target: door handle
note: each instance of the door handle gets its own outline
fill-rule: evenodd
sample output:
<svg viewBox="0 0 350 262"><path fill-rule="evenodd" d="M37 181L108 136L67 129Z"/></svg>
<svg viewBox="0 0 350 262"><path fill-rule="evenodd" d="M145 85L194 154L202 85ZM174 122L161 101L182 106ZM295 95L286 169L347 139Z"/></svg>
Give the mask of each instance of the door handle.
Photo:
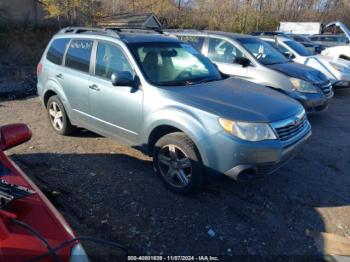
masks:
<svg viewBox="0 0 350 262"><path fill-rule="evenodd" d="M96 91L100 91L100 88L95 84L91 85L90 84L89 88Z"/></svg>
<svg viewBox="0 0 350 262"><path fill-rule="evenodd" d="M61 79L65 79L64 78L62 74L57 74L56 77Z"/></svg>

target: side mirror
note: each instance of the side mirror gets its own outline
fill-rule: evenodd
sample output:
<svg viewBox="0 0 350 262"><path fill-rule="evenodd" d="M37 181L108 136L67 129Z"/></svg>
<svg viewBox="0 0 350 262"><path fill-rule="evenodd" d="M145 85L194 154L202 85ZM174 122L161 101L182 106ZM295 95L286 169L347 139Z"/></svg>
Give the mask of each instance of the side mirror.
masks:
<svg viewBox="0 0 350 262"><path fill-rule="evenodd" d="M250 64L251 66L251 64L250 60L244 57L236 57L233 62L233 63L241 65L243 67L248 67Z"/></svg>
<svg viewBox="0 0 350 262"><path fill-rule="evenodd" d="M27 125L23 124L9 124L11 125L6 125L1 127L0 130L0 148L1 150L5 150L13 147L23 143L27 141L31 138L32 134L30 130Z"/></svg>
<svg viewBox="0 0 350 262"><path fill-rule="evenodd" d="M128 71L122 71L120 72L112 73L111 77L111 81L113 86L128 86L135 87L135 79L132 74Z"/></svg>
<svg viewBox="0 0 350 262"><path fill-rule="evenodd" d="M292 53L287 51L288 52L284 52L283 54L286 58L291 59L295 58L295 57Z"/></svg>

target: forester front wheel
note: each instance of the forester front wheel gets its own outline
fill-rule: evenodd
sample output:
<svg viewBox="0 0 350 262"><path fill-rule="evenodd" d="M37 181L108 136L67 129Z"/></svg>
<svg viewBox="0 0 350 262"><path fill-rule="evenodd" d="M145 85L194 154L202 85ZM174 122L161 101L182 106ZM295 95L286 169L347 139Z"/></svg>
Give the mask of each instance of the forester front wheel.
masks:
<svg viewBox="0 0 350 262"><path fill-rule="evenodd" d="M156 172L168 189L176 193L185 194L198 190L202 186L204 178L203 167L200 155L195 145L191 139L182 132L176 132L164 136L157 141L153 153L153 161Z"/></svg>

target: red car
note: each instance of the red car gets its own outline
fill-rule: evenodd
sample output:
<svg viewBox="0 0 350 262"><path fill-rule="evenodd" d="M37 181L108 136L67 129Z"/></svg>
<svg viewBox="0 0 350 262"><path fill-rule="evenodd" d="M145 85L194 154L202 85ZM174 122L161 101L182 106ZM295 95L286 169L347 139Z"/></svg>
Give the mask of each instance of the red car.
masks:
<svg viewBox="0 0 350 262"><path fill-rule="evenodd" d="M27 141L31 138L31 132L27 126L23 124L14 124L0 127L0 261L78 261L88 261L87 256L82 246L75 238L74 233L66 221L40 190L23 172L20 168L5 155L3 151Z"/></svg>

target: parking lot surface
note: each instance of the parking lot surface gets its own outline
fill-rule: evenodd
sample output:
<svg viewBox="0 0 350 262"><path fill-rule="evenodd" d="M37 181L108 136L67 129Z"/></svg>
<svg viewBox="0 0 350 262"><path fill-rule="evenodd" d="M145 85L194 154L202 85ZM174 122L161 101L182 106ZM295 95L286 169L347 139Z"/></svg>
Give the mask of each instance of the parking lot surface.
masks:
<svg viewBox="0 0 350 262"><path fill-rule="evenodd" d="M186 197L173 194L164 188L158 178L153 174L151 160L138 151L87 131L82 130L70 137L63 137L55 134L48 123L46 113L37 97L22 100L0 101L0 125L16 122L26 122L34 133L31 141L8 151L12 158L37 184L49 197L79 235L88 235L117 241L126 245L132 254L201 255L225 255L228 260L238 255L258 255L262 256L287 255L320 255L323 249L317 249L314 240L305 235L305 229L328 232L350 237L350 91L337 92L326 112L309 116L313 129L313 135L296 157L275 174L258 180L245 183L237 183L225 177L210 180L208 185L202 192ZM111 256L118 253L109 249L87 245L87 250L90 255L104 255L105 260L112 260Z"/></svg>

